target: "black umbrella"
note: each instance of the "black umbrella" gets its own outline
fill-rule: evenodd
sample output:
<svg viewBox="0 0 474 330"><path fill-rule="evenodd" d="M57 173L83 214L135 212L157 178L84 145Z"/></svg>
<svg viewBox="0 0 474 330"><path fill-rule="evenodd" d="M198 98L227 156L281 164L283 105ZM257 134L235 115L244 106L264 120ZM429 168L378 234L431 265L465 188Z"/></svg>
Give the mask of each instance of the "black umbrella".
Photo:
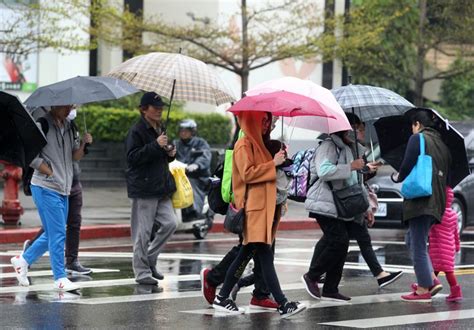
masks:
<svg viewBox="0 0 474 330"><path fill-rule="evenodd" d="M20 101L16 96L0 91L0 159L4 160L24 168L28 166L46 144L47 142L43 134L36 124L29 112L25 109Z"/></svg>
<svg viewBox="0 0 474 330"><path fill-rule="evenodd" d="M394 116L382 118L376 121L374 125L378 136L381 153L381 157L388 163L397 170L400 168L405 152L408 141L412 134L411 125L409 118L413 111L425 110L429 110L445 124L439 129L443 140L451 152L452 162L450 169L450 180L449 185L453 187L463 180L469 173L469 168L465 145L463 136L438 113L432 109L415 108L406 113L404 116Z"/></svg>

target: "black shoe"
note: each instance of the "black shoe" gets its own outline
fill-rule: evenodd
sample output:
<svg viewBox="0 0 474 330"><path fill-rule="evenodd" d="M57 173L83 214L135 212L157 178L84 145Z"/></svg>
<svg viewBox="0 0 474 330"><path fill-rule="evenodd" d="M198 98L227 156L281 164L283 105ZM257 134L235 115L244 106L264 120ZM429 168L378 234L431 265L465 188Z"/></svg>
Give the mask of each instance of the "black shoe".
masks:
<svg viewBox="0 0 474 330"><path fill-rule="evenodd" d="M381 278L377 280L379 287L382 288L392 283L398 279L403 275L403 272L401 271L397 271L399 272L389 273L389 275Z"/></svg>
<svg viewBox="0 0 474 330"><path fill-rule="evenodd" d="M158 285L158 281L152 277L146 277L141 279L137 279L135 280L138 284L145 285Z"/></svg>
<svg viewBox="0 0 474 330"><path fill-rule="evenodd" d="M221 311L232 314L240 314L244 313L244 309L238 308L235 303L234 301L229 298L223 298L216 295L212 305L213 308L218 311Z"/></svg>
<svg viewBox="0 0 474 330"><path fill-rule="evenodd" d="M282 318L287 318L291 316L301 312L306 309L305 305L296 301L294 302L287 302L283 305L279 306L277 310Z"/></svg>
<svg viewBox="0 0 474 330"><path fill-rule="evenodd" d="M155 266L151 266L153 267L150 267L150 269L152 273L152 277L158 280L162 280L164 279L164 275L157 270Z"/></svg>
<svg viewBox="0 0 474 330"><path fill-rule="evenodd" d="M68 265L67 263L66 268L66 272L70 274L74 274L87 275L92 273L92 270L89 268L83 267L78 260L77 260Z"/></svg>
<svg viewBox="0 0 474 330"><path fill-rule="evenodd" d="M321 294L318 286L318 282L316 281L312 281L308 276L308 274L304 274L301 278L303 283L305 286L306 290L310 296L311 296L316 299L321 299Z"/></svg>
<svg viewBox="0 0 474 330"><path fill-rule="evenodd" d="M338 293L324 293L323 291L322 296L322 300L330 301L347 302L351 300L351 298L342 294Z"/></svg>

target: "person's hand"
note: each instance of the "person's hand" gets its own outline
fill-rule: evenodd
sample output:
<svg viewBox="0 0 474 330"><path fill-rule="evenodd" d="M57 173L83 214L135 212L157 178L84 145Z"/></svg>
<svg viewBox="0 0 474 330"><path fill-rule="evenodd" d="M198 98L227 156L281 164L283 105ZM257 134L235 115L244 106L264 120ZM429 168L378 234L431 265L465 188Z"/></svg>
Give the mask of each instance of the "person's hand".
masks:
<svg viewBox="0 0 474 330"><path fill-rule="evenodd" d="M276 166L282 165L286 158L284 150L281 150L277 153L276 153L273 160Z"/></svg>
<svg viewBox="0 0 474 330"><path fill-rule="evenodd" d="M369 211L366 213L366 217L368 221L368 227L372 227L374 225L375 221L375 217L373 212Z"/></svg>
<svg viewBox="0 0 474 330"><path fill-rule="evenodd" d="M199 168L200 167L196 164L190 164L186 166L186 171L190 173L193 172L197 171Z"/></svg>
<svg viewBox="0 0 474 330"><path fill-rule="evenodd" d="M164 134L166 133L162 133L156 140L158 144L160 147L165 148L168 144L168 139L167 135Z"/></svg>
<svg viewBox="0 0 474 330"><path fill-rule="evenodd" d="M93 140L92 135L89 133L85 133L83 137L83 140L84 144L92 144Z"/></svg>
<svg viewBox="0 0 474 330"><path fill-rule="evenodd" d="M39 170L39 172L49 177L53 175L53 171L51 167L47 164L43 162L40 166L38 170Z"/></svg>
<svg viewBox="0 0 474 330"><path fill-rule="evenodd" d="M362 159L355 159L351 164L351 170L362 170L364 168L365 164L364 160Z"/></svg>
<svg viewBox="0 0 474 330"><path fill-rule="evenodd" d="M378 163L371 162L366 164L370 171L370 173L375 173L381 165L382 164Z"/></svg>
<svg viewBox="0 0 474 330"><path fill-rule="evenodd" d="M175 157L176 153L176 149L177 148L173 147L167 151L167 155L170 157Z"/></svg>

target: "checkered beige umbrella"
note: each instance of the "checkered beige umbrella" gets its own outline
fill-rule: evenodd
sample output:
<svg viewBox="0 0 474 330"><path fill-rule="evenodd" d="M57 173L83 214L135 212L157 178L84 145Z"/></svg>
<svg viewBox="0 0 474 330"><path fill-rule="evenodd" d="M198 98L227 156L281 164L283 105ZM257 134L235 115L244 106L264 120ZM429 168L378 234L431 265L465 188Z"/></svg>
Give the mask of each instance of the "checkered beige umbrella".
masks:
<svg viewBox="0 0 474 330"><path fill-rule="evenodd" d="M121 64L113 69L108 75L109 76L121 79L126 81L138 88L147 91L152 91L162 96L172 99L183 101L193 101L217 105L235 101L235 98L231 90L212 68L201 61L181 54L156 52L135 57Z"/></svg>

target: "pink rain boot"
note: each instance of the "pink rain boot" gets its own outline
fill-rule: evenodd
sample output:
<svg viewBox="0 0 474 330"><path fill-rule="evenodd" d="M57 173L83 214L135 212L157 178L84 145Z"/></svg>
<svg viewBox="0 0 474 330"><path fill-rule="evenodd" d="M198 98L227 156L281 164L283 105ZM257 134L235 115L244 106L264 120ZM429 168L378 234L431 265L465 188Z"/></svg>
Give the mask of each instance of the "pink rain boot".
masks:
<svg viewBox="0 0 474 330"><path fill-rule="evenodd" d="M451 290L450 295L446 297L446 301L450 302L454 302L461 301L463 298L461 288L459 285L457 285L450 288Z"/></svg>

